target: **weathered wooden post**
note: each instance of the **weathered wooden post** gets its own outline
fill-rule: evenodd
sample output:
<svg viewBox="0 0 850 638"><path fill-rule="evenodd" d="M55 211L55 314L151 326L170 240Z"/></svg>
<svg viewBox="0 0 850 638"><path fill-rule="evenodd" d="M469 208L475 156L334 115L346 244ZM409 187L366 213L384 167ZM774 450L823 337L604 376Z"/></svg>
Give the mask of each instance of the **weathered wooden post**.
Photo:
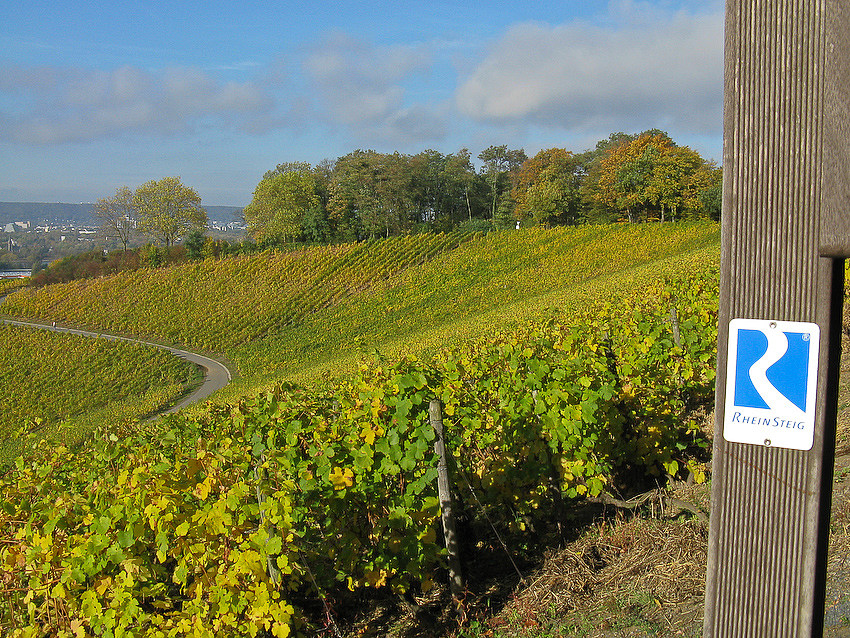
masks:
<svg viewBox="0 0 850 638"><path fill-rule="evenodd" d="M721 291L719 323L715 437L704 636L777 637L822 636L825 569L833 466L844 260L850 253L850 47L850 7L846 0L727 0Z"/></svg>
<svg viewBox="0 0 850 638"><path fill-rule="evenodd" d="M438 456L438 495L441 507L442 521L446 547L448 554L448 561L450 586L454 599L458 601L464 592L464 586L460 564L457 535L455 528L447 460L447 454L444 437L441 404L439 400L430 400L429 409L429 419L436 435L434 443L435 452Z"/></svg>

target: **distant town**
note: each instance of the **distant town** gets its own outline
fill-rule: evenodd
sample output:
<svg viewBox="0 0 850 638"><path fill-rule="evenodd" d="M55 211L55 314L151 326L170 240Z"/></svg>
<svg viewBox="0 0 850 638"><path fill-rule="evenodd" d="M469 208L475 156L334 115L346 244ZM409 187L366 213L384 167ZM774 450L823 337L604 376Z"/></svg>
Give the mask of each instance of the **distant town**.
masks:
<svg viewBox="0 0 850 638"><path fill-rule="evenodd" d="M93 203L71 203L0 202L0 271L9 271L23 269L37 269L56 259L69 255L95 249L114 250L121 247L117 239L103 235L97 220L92 215ZM243 238L246 228L239 206L207 206L206 210L209 218L208 234L229 239Z"/></svg>
<svg viewBox="0 0 850 638"><path fill-rule="evenodd" d="M98 225L92 214L94 203L77 203L0 202L0 226L6 232L30 231L45 232L56 230L66 230L97 229ZM231 230L242 224L240 214L243 207L227 206L204 206L210 221L210 228L218 230Z"/></svg>

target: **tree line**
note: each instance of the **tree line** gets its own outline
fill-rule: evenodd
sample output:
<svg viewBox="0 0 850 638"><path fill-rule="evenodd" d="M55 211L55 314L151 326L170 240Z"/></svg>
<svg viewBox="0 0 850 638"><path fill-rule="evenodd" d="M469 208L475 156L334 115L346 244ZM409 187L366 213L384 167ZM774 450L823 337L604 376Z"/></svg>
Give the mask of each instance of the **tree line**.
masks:
<svg viewBox="0 0 850 638"><path fill-rule="evenodd" d="M284 162L264 174L243 214L251 239L261 245L294 242L322 243L360 240L426 230L447 231L460 226L474 230L525 225L573 225L593 223L667 221L704 218L720 219L721 169L686 146L678 146L665 132L655 129L636 134L615 133L580 154L561 148L544 149L529 158L523 150L495 144L477 154L480 164L477 171L468 148L447 155L430 149L413 155L358 149L333 161L326 160L314 166L306 162ZM126 249L131 236L139 231L167 247L182 239L195 244L208 221L197 192L174 176L140 185L135 191L122 185L112 197L98 200L93 210L106 234L118 237Z"/></svg>
<svg viewBox="0 0 850 638"><path fill-rule="evenodd" d="M476 171L468 148L446 155L430 149L413 155L358 149L332 162L327 160L315 166L300 161L279 164L263 176L243 214L252 238L258 241L350 241L424 230L446 231L461 225L473 228L512 227L516 224L554 226L592 223L666 221L701 218L719 219L721 169L686 146L679 146L665 133L656 129L637 134L615 133L582 154L559 148L544 149L529 159L523 150L493 145L479 153L480 168Z"/></svg>

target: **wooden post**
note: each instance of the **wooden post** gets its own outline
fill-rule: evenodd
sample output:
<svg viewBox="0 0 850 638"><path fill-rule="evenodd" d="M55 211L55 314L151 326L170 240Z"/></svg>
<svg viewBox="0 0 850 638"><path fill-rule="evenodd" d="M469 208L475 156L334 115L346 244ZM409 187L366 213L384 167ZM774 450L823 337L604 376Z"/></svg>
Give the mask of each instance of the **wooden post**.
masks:
<svg viewBox="0 0 850 638"><path fill-rule="evenodd" d="M448 554L448 563L451 589L453 597L457 600L463 595L465 588L461 572L458 547L458 541L456 532L453 512L445 442L444 438L441 405L440 400L430 400L429 409L430 421L436 435L434 445L435 453L439 456L438 467L438 493L442 516L442 521L446 547Z"/></svg>
<svg viewBox="0 0 850 638"><path fill-rule="evenodd" d="M271 540L275 530L270 526L266 524L264 513L262 508L267 496L261 491L261 474L258 466L262 463L262 458L257 460L260 462L254 466L254 473L256 482L255 491L258 502L259 509L260 527L266 530L267 536L263 544L267 546ZM267 558L267 568L270 579L275 587L279 586L281 575L276 563L276 559L270 555Z"/></svg>
<svg viewBox="0 0 850 638"><path fill-rule="evenodd" d="M670 308L670 319L672 332L674 339L674 344L678 347L682 346L678 315L675 303L675 299L674 298Z"/></svg>
<svg viewBox="0 0 850 638"><path fill-rule="evenodd" d="M848 166L848 42L850 27L847 0L727 0L726 11L723 197L717 390L704 637L790 638L823 636L826 555L834 447L844 257L848 256L848 175L835 169ZM802 413L789 430L787 413Z"/></svg>

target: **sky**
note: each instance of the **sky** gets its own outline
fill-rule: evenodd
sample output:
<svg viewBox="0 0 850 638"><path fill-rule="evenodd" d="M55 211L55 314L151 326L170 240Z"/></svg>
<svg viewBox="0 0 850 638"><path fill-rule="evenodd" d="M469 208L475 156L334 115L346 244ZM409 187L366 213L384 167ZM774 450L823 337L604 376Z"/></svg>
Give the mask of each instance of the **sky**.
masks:
<svg viewBox="0 0 850 638"><path fill-rule="evenodd" d="M580 153L617 131L633 133L657 127L709 159L722 160L723 1L719 0L543 0L474 2L453 0L268 2L172 1L27 0L0 4L0 201L87 202L114 195L117 189L172 175L197 191L206 205L246 206L264 173L282 162L334 160L357 149L414 154L429 148L448 155L467 147L474 158L492 144L524 149L529 156L553 146Z"/></svg>

